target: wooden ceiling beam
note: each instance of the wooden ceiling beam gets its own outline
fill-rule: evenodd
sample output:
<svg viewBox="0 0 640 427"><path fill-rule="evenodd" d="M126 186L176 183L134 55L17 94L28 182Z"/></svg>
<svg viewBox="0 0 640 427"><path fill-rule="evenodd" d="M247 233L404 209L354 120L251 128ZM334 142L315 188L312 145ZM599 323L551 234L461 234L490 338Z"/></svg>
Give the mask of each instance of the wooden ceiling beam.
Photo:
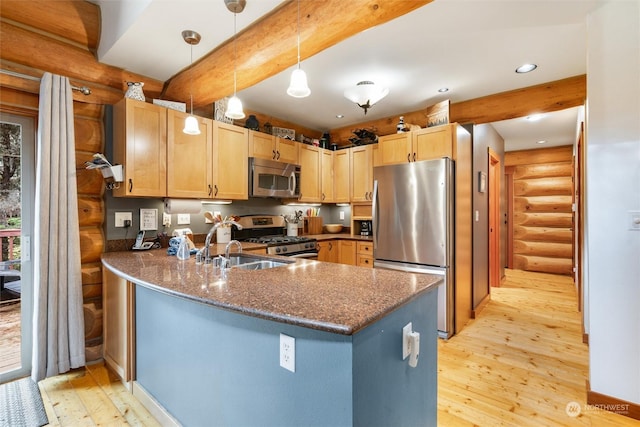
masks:
<svg viewBox="0 0 640 427"><path fill-rule="evenodd" d="M300 26L301 60L308 58L368 28L385 23L430 3L433 0L349 0L324 0L320 1L304 1L300 3ZM291 1L274 10L237 35L237 91L252 86L294 65L297 61L297 2ZM190 82L193 77L193 89L194 105L199 107L233 94L234 52L233 36L192 66L177 74L168 81L162 96L166 99L185 100L190 91ZM233 18L229 12L229 20Z"/></svg>

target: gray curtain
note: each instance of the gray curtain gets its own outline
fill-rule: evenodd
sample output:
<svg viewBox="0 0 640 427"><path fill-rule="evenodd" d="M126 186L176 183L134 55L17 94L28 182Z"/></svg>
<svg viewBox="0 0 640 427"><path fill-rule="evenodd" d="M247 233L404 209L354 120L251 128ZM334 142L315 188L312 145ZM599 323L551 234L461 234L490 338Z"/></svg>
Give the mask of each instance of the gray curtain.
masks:
<svg viewBox="0 0 640 427"><path fill-rule="evenodd" d="M81 264L77 203L73 103L71 86L68 78L45 73L41 79L37 146L34 258L34 304L32 378L36 381L85 365L84 332L84 321L82 299Z"/></svg>

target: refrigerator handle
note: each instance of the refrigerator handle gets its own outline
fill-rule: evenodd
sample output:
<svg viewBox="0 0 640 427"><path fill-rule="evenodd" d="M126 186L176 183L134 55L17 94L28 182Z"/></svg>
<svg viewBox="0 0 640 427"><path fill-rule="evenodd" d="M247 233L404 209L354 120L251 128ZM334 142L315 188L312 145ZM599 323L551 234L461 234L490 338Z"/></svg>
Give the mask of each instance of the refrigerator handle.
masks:
<svg viewBox="0 0 640 427"><path fill-rule="evenodd" d="M378 181L374 180L373 186L372 209L372 223L373 241L373 245L374 251L377 247L378 232L377 227L378 222L377 220L378 214L377 210L378 204Z"/></svg>

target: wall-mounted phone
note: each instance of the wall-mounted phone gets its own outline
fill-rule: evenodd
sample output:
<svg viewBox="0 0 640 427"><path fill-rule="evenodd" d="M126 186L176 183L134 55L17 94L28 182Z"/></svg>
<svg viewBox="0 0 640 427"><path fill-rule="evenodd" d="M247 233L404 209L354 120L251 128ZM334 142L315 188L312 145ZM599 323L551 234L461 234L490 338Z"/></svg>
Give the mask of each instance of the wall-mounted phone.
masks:
<svg viewBox="0 0 640 427"><path fill-rule="evenodd" d="M145 231L144 230L140 230L137 235L135 243L133 247L132 246L132 250L148 250L152 248L154 243L152 242L144 242Z"/></svg>

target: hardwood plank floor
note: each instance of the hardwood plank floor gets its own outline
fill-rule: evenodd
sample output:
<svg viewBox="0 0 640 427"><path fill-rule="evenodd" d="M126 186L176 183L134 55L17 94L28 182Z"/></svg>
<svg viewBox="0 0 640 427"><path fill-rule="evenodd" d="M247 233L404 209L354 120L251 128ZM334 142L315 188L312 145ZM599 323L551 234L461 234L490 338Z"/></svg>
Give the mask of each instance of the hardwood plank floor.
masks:
<svg viewBox="0 0 640 427"><path fill-rule="evenodd" d="M438 340L438 425L447 426L639 426L640 422L623 416L586 407L586 383L588 368L588 347L582 343L582 333L574 286L569 277L518 271L508 271L503 287L491 289L492 298L480 315L459 334L447 341ZM81 426L110 425L153 426L159 425L102 363L39 382L40 387L51 424L57 426ZM567 416L566 409L568 402L577 402L583 410L577 417Z"/></svg>
<svg viewBox="0 0 640 427"><path fill-rule="evenodd" d="M19 368L21 364L21 304L19 299L15 300L0 302L0 373L11 371Z"/></svg>

